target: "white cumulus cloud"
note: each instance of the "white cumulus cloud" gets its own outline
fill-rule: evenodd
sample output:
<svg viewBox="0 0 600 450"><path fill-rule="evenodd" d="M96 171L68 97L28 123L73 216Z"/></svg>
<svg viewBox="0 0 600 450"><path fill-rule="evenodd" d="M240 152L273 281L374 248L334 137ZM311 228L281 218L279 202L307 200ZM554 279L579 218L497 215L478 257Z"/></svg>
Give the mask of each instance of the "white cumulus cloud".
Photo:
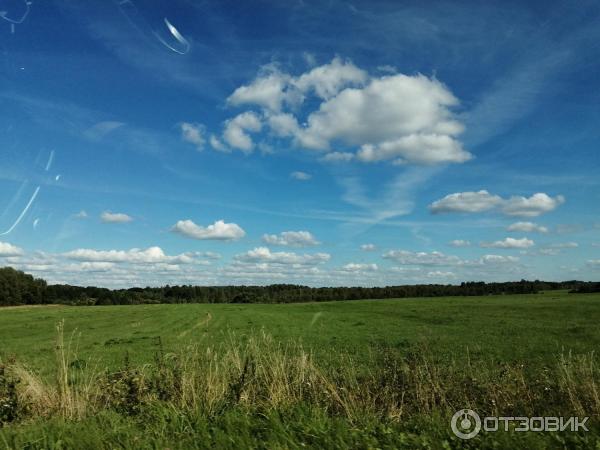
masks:
<svg viewBox="0 0 600 450"><path fill-rule="evenodd" d="M397 263L403 265L438 265L442 266L447 265L455 265L460 263L462 261L457 256L451 255L446 255L438 251L434 251L430 253L424 252L414 252L403 250L391 250L383 254L383 258L392 260Z"/></svg>
<svg viewBox="0 0 600 450"><path fill-rule="evenodd" d="M510 256L496 255L490 254L492 255L485 255L481 257L478 261L478 263L485 265L505 264L509 263L511 264L519 262L519 258L514 256Z"/></svg>
<svg viewBox="0 0 600 450"><path fill-rule="evenodd" d="M510 216L535 217L553 210L566 201L563 196L559 195L553 198L544 193L537 193L529 197L515 196L505 199L497 195L490 194L487 190L481 190L476 192L467 192L455 193L447 195L441 199L433 202L429 207L430 211L435 214L440 213L476 213L494 210Z"/></svg>
<svg viewBox="0 0 600 450"><path fill-rule="evenodd" d="M476 192L466 192L450 194L441 199L434 202L430 205L430 210L434 213L462 212L469 213L481 212L491 210L503 202L500 196L490 194L487 190L481 190Z"/></svg>
<svg viewBox="0 0 600 450"><path fill-rule="evenodd" d="M427 277L429 278L438 279L442 278L450 279L454 279L458 277L452 272L446 271L431 271L427 273Z"/></svg>
<svg viewBox="0 0 600 450"><path fill-rule="evenodd" d="M427 165L432 164L451 162L461 163L471 159L471 155L462 149L462 145L458 141L447 135L430 134L411 134L394 140L386 141L376 145L370 144L363 145L357 154L359 160L365 162L373 162L393 159L396 164L408 162Z"/></svg>
<svg viewBox="0 0 600 450"><path fill-rule="evenodd" d="M320 243L309 231L285 231L278 235L270 234L272 235L267 234L263 235L262 240L267 244L272 245L296 247L306 247L319 245Z"/></svg>
<svg viewBox="0 0 600 450"><path fill-rule="evenodd" d="M463 126L454 118L449 108L458 104L457 100L446 87L437 81L423 76L394 75L373 79L363 88L347 88L334 97L321 104L318 110L309 115L306 127L302 129L296 138L301 145L310 149L329 150L331 142L339 140L348 145L359 147L358 157L360 161L368 162L401 158L413 163L462 162L468 160L470 156L455 138L463 131Z"/></svg>
<svg viewBox="0 0 600 450"><path fill-rule="evenodd" d="M136 248L128 250L106 250L84 249L79 249L68 252L64 254L66 258L79 261L96 262L123 263L134 263L143 264L168 262L185 263L189 263L193 262L193 258L188 254L182 254L174 256L166 255L160 247L154 246L144 250Z"/></svg>
<svg viewBox="0 0 600 450"><path fill-rule="evenodd" d="M267 67L262 72L251 84L239 87L231 94L227 101L231 105L238 106L247 104L258 105L270 110L279 111L287 96L285 92L290 81L290 77L280 72L274 67Z"/></svg>
<svg viewBox="0 0 600 450"><path fill-rule="evenodd" d="M236 255L235 260L240 262L259 263L268 263L288 265L314 265L326 262L330 259L330 255L326 253L302 254L291 252L272 252L268 247L258 247L245 253Z"/></svg>
<svg viewBox="0 0 600 450"><path fill-rule="evenodd" d="M504 202L502 209L504 213L511 216L532 217L536 217L544 213L550 212L566 201L562 195L553 198L544 193L537 193L528 198L521 196L513 196Z"/></svg>
<svg viewBox="0 0 600 450"><path fill-rule="evenodd" d="M250 84L238 87L226 101L231 106L252 106L260 108L264 123L275 137L290 139L296 146L310 150L329 151L334 143L346 144L348 151L329 153L321 159L326 162L340 162L355 159L367 163L386 161L420 164L461 163L471 159L472 155L464 149L458 137L465 129L453 110L459 103L448 87L436 79L419 74L411 75L398 74L370 75L350 62L336 57L330 63L315 67L297 77L283 72L273 64L264 67ZM256 122L250 127L235 122L238 117L225 122L223 140L231 146L247 152L252 151L253 143L246 131L258 132L262 129ZM301 119L299 115L302 105L314 109L304 110ZM310 103L306 101L310 96L314 101ZM256 114L248 111L241 114Z"/></svg>
<svg viewBox="0 0 600 450"><path fill-rule="evenodd" d="M299 77L292 80L292 84L303 93L314 91L317 96L322 99L329 99L335 96L343 88L349 85L354 85L356 86L364 84L368 78L368 74L348 61L342 61L338 56L330 63L315 68Z"/></svg>
<svg viewBox="0 0 600 450"><path fill-rule="evenodd" d="M188 219L189 220L179 220L171 229L171 231L193 239L204 240L235 240L243 238L246 233L240 226L234 223L226 223L222 220L218 220L213 224L205 227L197 225L193 221Z"/></svg>
<svg viewBox="0 0 600 450"><path fill-rule="evenodd" d="M0 257L10 257L23 255L23 253L24 253L22 249L9 243L3 242L0 241Z"/></svg>
<svg viewBox="0 0 600 450"><path fill-rule="evenodd" d="M241 86L232 93L227 100L228 104L235 106L248 105L256 105L273 112L278 112L285 106L296 106L304 101L306 95L312 93L319 98L326 99L333 97L343 88L353 85L355 86L363 84L368 79L368 74L350 62L336 57L329 63L315 68L297 77L281 72L277 66L272 64L263 67L256 78L248 85Z"/></svg>
<svg viewBox="0 0 600 450"><path fill-rule="evenodd" d="M223 139L230 147L238 149L245 153L251 153L254 147L254 144L249 132L255 133L260 131L262 127L262 124L259 116L253 112L245 112L226 122L223 134Z"/></svg>
<svg viewBox="0 0 600 450"><path fill-rule="evenodd" d="M492 248L515 249L522 249L531 247L535 245L534 241L527 238L520 238L518 239L514 238L508 237L502 240L491 242L484 242L480 243L480 247L487 248Z"/></svg>
<svg viewBox="0 0 600 450"><path fill-rule="evenodd" d="M348 263L342 267L342 270L350 272L378 271L378 267L377 264L373 263Z"/></svg>
<svg viewBox="0 0 600 450"><path fill-rule="evenodd" d="M539 225L532 222L521 221L512 224L507 227L507 231L514 232L531 232L548 233L548 228L544 226Z"/></svg>
<svg viewBox="0 0 600 450"><path fill-rule="evenodd" d="M73 272L106 272L110 271L114 269L116 264L114 262L94 261L93 262L87 261L82 262L74 264L69 264L62 267L63 270Z"/></svg>

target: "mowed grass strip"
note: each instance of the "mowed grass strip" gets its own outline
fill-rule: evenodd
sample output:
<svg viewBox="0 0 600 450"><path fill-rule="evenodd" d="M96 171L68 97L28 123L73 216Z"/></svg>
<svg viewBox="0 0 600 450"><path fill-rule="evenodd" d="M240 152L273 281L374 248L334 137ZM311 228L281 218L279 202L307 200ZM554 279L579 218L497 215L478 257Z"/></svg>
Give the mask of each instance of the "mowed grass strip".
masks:
<svg viewBox="0 0 600 450"><path fill-rule="evenodd" d="M600 349L600 294L577 295L554 291L531 295L403 299L268 305L262 304L192 304L80 307L59 306L0 308L0 357L5 360L14 357L42 375L48 375L54 362L54 337L56 324L64 319L66 338L72 339L79 359L93 360L105 367L118 367L127 352L133 364L151 362L159 341L166 351L175 351L191 343L211 345L230 339L232 334L240 338L263 330L279 342L300 342L314 353L317 359L325 364L332 354L343 352L351 354L358 365L369 360L368 355L383 347L396 349L400 352L424 344L435 356L460 359L466 354L476 358L507 362L522 361L533 367L542 366L562 352L585 353Z"/></svg>

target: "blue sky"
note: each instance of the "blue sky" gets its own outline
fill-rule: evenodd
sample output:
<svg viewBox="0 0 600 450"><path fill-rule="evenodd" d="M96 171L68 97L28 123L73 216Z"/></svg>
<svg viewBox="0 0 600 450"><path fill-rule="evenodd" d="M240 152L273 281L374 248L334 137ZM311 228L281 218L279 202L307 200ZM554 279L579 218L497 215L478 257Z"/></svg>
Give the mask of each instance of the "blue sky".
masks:
<svg viewBox="0 0 600 450"><path fill-rule="evenodd" d="M253 1L92 2L0 0L0 265L10 265L52 281L118 287L169 284L263 284L284 282L314 285L377 285L419 283L458 283L465 280L574 279L598 280L600 273L600 139L600 5L596 2L426 2L369 2Z"/></svg>

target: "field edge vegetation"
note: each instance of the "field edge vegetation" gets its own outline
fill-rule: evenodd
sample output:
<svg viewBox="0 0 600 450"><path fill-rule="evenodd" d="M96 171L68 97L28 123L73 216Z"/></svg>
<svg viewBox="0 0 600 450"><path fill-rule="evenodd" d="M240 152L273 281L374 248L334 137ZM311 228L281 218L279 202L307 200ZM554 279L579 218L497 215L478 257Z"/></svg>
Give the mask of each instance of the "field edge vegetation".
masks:
<svg viewBox="0 0 600 450"><path fill-rule="evenodd" d="M372 354L369 364L355 364L350 354L338 354L337 363L325 367L316 362L310 350L299 344L277 342L264 332L249 336L231 336L227 341L215 346L191 345L174 352L165 352L159 340L152 363L133 367L126 353L119 370L110 370L78 358L76 337L64 335L64 323L58 323L56 333L54 375L51 380L45 380L17 359L0 362L0 442L8 448L161 448L243 448L349 448L491 448L496 447L529 448L595 448L600 435L597 420L600 415L598 356L592 352L584 354L563 353L541 370L531 372L521 363L494 364L465 355L464 360L440 361L427 347L420 344L401 351L384 345ZM483 434L468 442L460 441L450 433L449 419L456 410L468 407L483 415L506 416L590 416L589 433L505 433Z"/></svg>

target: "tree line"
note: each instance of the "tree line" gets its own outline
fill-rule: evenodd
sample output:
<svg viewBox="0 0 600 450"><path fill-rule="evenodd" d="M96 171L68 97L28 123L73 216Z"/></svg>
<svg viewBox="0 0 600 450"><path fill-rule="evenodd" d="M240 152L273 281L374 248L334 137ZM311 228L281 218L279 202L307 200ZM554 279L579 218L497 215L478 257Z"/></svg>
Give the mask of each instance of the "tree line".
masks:
<svg viewBox="0 0 600 450"><path fill-rule="evenodd" d="M190 285L154 287L137 287L126 289L112 289L89 286L85 287L62 284L49 285L46 281L9 267L0 268L0 306L58 304L81 305L119 305L173 303L292 303L296 302L402 298L415 297L466 296L521 294L531 294L546 290L567 289L573 292L600 292L600 283L581 282L576 280L560 282L529 281L501 282L488 283L482 282L464 282L459 285L430 284L377 287L312 287L289 284L277 284L265 286L196 286Z"/></svg>

